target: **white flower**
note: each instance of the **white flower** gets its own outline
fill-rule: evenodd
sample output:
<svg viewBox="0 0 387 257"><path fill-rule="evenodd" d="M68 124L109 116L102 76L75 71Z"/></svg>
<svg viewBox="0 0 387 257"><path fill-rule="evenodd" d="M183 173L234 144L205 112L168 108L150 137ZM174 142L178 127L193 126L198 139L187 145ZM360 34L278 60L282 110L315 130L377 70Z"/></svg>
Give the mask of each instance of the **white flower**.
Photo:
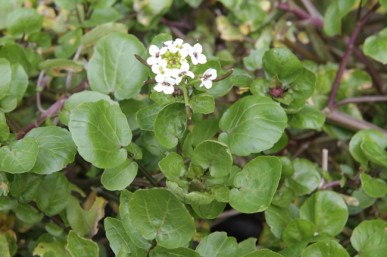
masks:
<svg viewBox="0 0 387 257"><path fill-rule="evenodd" d="M182 80L184 76L188 76L192 78L194 78L194 74L193 72L189 70L189 64L186 62L182 64L180 68L176 71L177 75L176 77L175 75L176 80L176 84L179 84Z"/></svg>
<svg viewBox="0 0 387 257"><path fill-rule="evenodd" d="M166 94L172 94L174 91L175 79L171 77L165 77L163 81L158 83L157 84L154 88L155 91L159 92L163 92Z"/></svg>
<svg viewBox="0 0 387 257"><path fill-rule="evenodd" d="M189 54L191 58L192 63L195 65L200 64L198 63L203 64L207 62L206 56L202 54L202 46L198 43L197 43L190 49Z"/></svg>
<svg viewBox="0 0 387 257"><path fill-rule="evenodd" d="M177 38L173 43L174 50L178 50L181 56L181 57L185 59L189 54L190 50L193 47L187 43L184 43L183 39Z"/></svg>
<svg viewBox="0 0 387 257"><path fill-rule="evenodd" d="M201 78L201 82L200 87L204 86L205 87L208 89L210 89L212 86L212 81L216 79L217 75L217 71L215 69L211 68L208 68L204 73Z"/></svg>
<svg viewBox="0 0 387 257"><path fill-rule="evenodd" d="M160 49L155 45L151 45L149 49L149 54L151 55L147 60L147 62L149 65L153 65L158 63L162 60L161 55L165 54L167 50L167 48L163 47Z"/></svg>

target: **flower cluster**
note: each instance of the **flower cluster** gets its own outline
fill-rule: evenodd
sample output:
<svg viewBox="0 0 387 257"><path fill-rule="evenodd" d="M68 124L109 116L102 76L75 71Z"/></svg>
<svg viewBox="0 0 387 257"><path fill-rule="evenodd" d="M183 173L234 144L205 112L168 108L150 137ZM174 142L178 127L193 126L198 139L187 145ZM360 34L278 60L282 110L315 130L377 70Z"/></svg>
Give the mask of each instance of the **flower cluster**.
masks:
<svg viewBox="0 0 387 257"><path fill-rule="evenodd" d="M150 45L149 52L150 56L147 60L147 62L151 67L152 71L156 74L155 78L157 85L153 88L158 92L163 92L166 94L172 94L174 91L174 86L180 84L186 77L195 78L195 74L190 69L190 65L195 65L207 63L207 58L202 52L202 47L198 42L193 46L178 38L178 39L167 41L163 43L163 47L160 48L155 45ZM204 86L208 89L212 87L212 82L217 76L216 69L207 69L201 77L201 82L200 87Z"/></svg>

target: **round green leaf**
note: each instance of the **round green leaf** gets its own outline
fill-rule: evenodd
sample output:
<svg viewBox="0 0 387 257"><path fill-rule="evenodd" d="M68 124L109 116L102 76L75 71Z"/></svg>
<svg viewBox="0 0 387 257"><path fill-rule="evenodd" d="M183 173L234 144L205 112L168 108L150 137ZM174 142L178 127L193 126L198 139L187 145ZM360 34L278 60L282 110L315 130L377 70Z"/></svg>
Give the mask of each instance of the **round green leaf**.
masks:
<svg viewBox="0 0 387 257"><path fill-rule="evenodd" d="M85 46L86 47L90 45L94 44L101 38L113 32L125 33L127 32L127 28L124 24L120 23L107 23L100 25L85 33L81 39L81 44Z"/></svg>
<svg viewBox="0 0 387 257"><path fill-rule="evenodd" d="M285 112L278 103L276 103L268 97L254 96L247 96L239 100L230 107L223 115L220 121L219 127L224 132L219 135L219 140L227 144L233 154L244 156L248 155L252 153L257 153L269 149L280 139L287 124L287 118Z"/></svg>
<svg viewBox="0 0 387 257"><path fill-rule="evenodd" d="M348 218L348 212L347 207L344 201L341 196L334 192L328 191L319 191L314 194L306 200L303 204L300 209L300 218L312 221L317 227L318 233L326 233L334 236L340 233L344 227Z"/></svg>
<svg viewBox="0 0 387 257"><path fill-rule="evenodd" d="M321 181L321 177L319 171L319 169L317 165L305 159L298 158L293 161L294 172L291 177L287 179L288 184L294 191L298 195L302 195L309 194L315 190L319 185Z"/></svg>
<svg viewBox="0 0 387 257"><path fill-rule="evenodd" d="M10 134L9 128L7 124L6 118L3 112L0 112L0 142L3 141L7 140Z"/></svg>
<svg viewBox="0 0 387 257"><path fill-rule="evenodd" d="M136 119L140 128L143 130L147 130L152 131L154 130L154 126L155 120L158 114L162 108L163 107L157 104L153 104L148 106L144 107L137 111L136 115Z"/></svg>
<svg viewBox="0 0 387 257"><path fill-rule="evenodd" d="M315 224L308 220L304 220L298 219L297 220L293 220L289 222L289 223L285 228L282 236L285 243L289 246L297 244L302 241L309 241L314 235L317 229L316 228Z"/></svg>
<svg viewBox="0 0 387 257"><path fill-rule="evenodd" d="M174 147L177 145L179 140L183 135L186 129L186 117L185 108L184 104L176 103L168 105L161 110L158 114L155 121L154 128L155 136L158 142L163 146L169 149Z"/></svg>
<svg viewBox="0 0 387 257"><path fill-rule="evenodd" d="M0 84L0 99L1 99L7 96L10 89L12 73L11 65L7 59L1 58L0 59L0 79L1 77Z"/></svg>
<svg viewBox="0 0 387 257"><path fill-rule="evenodd" d="M150 253L150 257L172 257L170 256L177 257L201 257L198 253L191 249L182 247L174 249L167 249L159 246L155 246Z"/></svg>
<svg viewBox="0 0 387 257"><path fill-rule="evenodd" d="M362 130L356 133L352 138L349 144L349 150L353 158L364 166L366 166L368 162L369 158L368 157L363 151L361 147L363 140L366 141L371 141L377 144L380 148L384 149L387 145L387 136L385 136L382 132L375 130L370 129L368 130ZM364 147L367 148L367 146Z"/></svg>
<svg viewBox="0 0 387 257"><path fill-rule="evenodd" d="M374 34L368 37L365 41L363 47L364 54L384 64L387 64L387 54L385 50L387 47L387 28L381 30L378 34Z"/></svg>
<svg viewBox="0 0 387 257"><path fill-rule="evenodd" d="M195 232L195 225L193 219L184 206L172 193L164 189L149 189L145 190L137 190L133 195L129 202L129 206L130 210L129 215L133 225L142 236L146 239L151 240L155 239L158 245L169 249L184 246L191 240Z"/></svg>
<svg viewBox="0 0 387 257"><path fill-rule="evenodd" d="M120 33L111 33L104 37L97 42L96 48L92 58L91 58L87 72L91 88L96 91L107 94L114 93L114 96L118 99L127 99L132 98L138 94L148 74L148 68L137 60L134 55L136 54L142 56L145 54L145 49L141 42L134 36Z"/></svg>
<svg viewBox="0 0 387 257"><path fill-rule="evenodd" d="M15 142L9 146L4 146L0 148L0 156L2 157L0 161L0 170L10 173L22 173L30 171L34 167L36 160L37 162L38 150L39 150L37 142L32 138L24 138Z"/></svg>
<svg viewBox="0 0 387 257"><path fill-rule="evenodd" d="M364 139L360 146L362 150L365 155L371 162L384 167L387 168L387 152L385 148L381 147L379 143Z"/></svg>
<svg viewBox="0 0 387 257"><path fill-rule="evenodd" d="M298 217L298 209L293 205L289 205L285 207L275 206L277 205L271 205L265 212L265 216L267 224L268 224L272 232L277 238L281 238L282 236L283 231L288 224L294 219Z"/></svg>
<svg viewBox="0 0 387 257"><path fill-rule="evenodd" d="M301 62L289 49L285 48L274 48L266 51L263 57L263 65L265 72L269 78L278 77L282 82L289 83L293 82L303 68L303 64Z"/></svg>
<svg viewBox="0 0 387 257"><path fill-rule="evenodd" d="M181 156L176 153L172 152L167 156L160 161L158 165L159 165L160 169L166 177L168 180L175 181L179 179L180 177L184 175L185 171L184 160Z"/></svg>
<svg viewBox="0 0 387 257"><path fill-rule="evenodd" d="M44 177L40 185L36 194L36 202L39 209L49 216L52 216L59 213L66 208L67 205L70 198L71 188L70 184L65 176L61 173L56 173Z"/></svg>
<svg viewBox="0 0 387 257"><path fill-rule="evenodd" d="M359 225L354 229L350 239L352 245L359 253L359 257L367 257L384 256L387 251L387 222L380 220L365 220Z"/></svg>
<svg viewBox="0 0 387 257"><path fill-rule="evenodd" d="M76 147L73 141L70 133L65 129L59 127L53 126L45 127L36 128L30 131L25 137L28 138L33 138L37 142L39 150L38 153L38 157L34 167L31 171L38 174L50 174L58 171L62 169L74 161L75 156L76 152Z"/></svg>
<svg viewBox="0 0 387 257"><path fill-rule="evenodd" d="M226 208L226 203L219 202L215 200L214 199L211 203L207 204L191 204L192 209L193 209L198 216L205 219L214 219L218 217L224 210L225 206Z"/></svg>
<svg viewBox="0 0 387 257"><path fill-rule="evenodd" d="M43 22L43 17L35 9L29 8L19 8L10 13L7 19L7 28L10 33L14 35L29 34L39 31L41 29Z"/></svg>
<svg viewBox="0 0 387 257"><path fill-rule="evenodd" d="M97 243L89 239L84 238L76 234L74 231L70 231L67 238L67 245L66 247L70 254L73 256L92 257L99 256L99 248L97 244Z"/></svg>
<svg viewBox="0 0 387 257"><path fill-rule="evenodd" d="M362 188L366 194L370 196L375 198L379 198L384 197L387 193L387 185L385 181L381 179L376 178L372 178L372 177L364 173L362 173L361 175L360 173L360 178L362 186Z"/></svg>
<svg viewBox="0 0 387 257"><path fill-rule="evenodd" d="M241 256L244 257L282 257L284 256L280 254L272 251L268 249L262 249L250 253L246 255Z"/></svg>
<svg viewBox="0 0 387 257"><path fill-rule="evenodd" d="M191 100L190 103L194 114L195 113L208 114L214 112L215 108L215 101L213 96L212 95L204 94L200 94L198 95L194 95Z"/></svg>
<svg viewBox="0 0 387 257"><path fill-rule="evenodd" d="M66 101L60 114L60 119L62 123L66 125L68 124L70 115L72 110L76 109L77 107L83 103L90 102L96 102L100 100L105 100L109 102L111 104L117 104L117 102L111 100L109 96L98 92L84 90L86 91L79 92L71 95Z"/></svg>
<svg viewBox="0 0 387 257"><path fill-rule="evenodd" d="M301 257L349 257L349 255L347 252L340 244L333 240L325 240L313 244L307 247L302 253Z"/></svg>
<svg viewBox="0 0 387 257"><path fill-rule="evenodd" d="M289 120L289 125L295 128L310 129L314 129L319 130L324 125L325 119L325 115L319 110L315 108L308 105L306 105L303 109L298 112L294 114L291 114L288 116Z"/></svg>
<svg viewBox="0 0 387 257"><path fill-rule="evenodd" d="M28 76L24 69L22 65L21 65L17 63L11 65L12 71L12 77L10 87L10 91L9 89L8 96L10 96L15 97L18 101L22 100L23 97L26 91L28 84Z"/></svg>
<svg viewBox="0 0 387 257"><path fill-rule="evenodd" d="M132 161L128 158L126 161L121 164L117 167L112 168L108 169L105 169L102 175L101 180L102 185L107 189L111 191L118 190L122 190L124 189L132 183L137 174L138 167L137 163Z"/></svg>
<svg viewBox="0 0 387 257"><path fill-rule="evenodd" d="M209 140L201 143L197 145L193 152L192 161L195 164L199 166L205 170L209 169L211 176L216 177L223 177L229 175L232 165L233 161L232 156L227 146L223 144L216 141Z"/></svg>
<svg viewBox="0 0 387 257"><path fill-rule="evenodd" d="M19 202L18 206L14 209L15 214L18 219L28 224L34 224L40 222L43 217L43 213L42 213L35 208L30 205L31 204Z"/></svg>
<svg viewBox="0 0 387 257"><path fill-rule="evenodd" d="M126 160L127 156L127 151L123 148L131 142L132 134L125 116L118 105L112 105L108 102L104 100L94 102L84 103L78 106L75 110L71 112L69 124L69 128L80 155L86 160L90 162L95 166L101 168L112 168L118 166Z"/></svg>
<svg viewBox="0 0 387 257"><path fill-rule="evenodd" d="M252 160L244 166L243 170L234 177L234 187L230 193L230 205L235 209L244 213L251 213L263 211L268 208L277 189L281 175L282 163L277 157L261 156Z"/></svg>
<svg viewBox="0 0 387 257"><path fill-rule="evenodd" d="M196 249L196 253L197 252L203 257L222 257L226 256L231 257L237 257L236 255L238 246L235 237L228 237L225 232L214 232L202 239Z"/></svg>

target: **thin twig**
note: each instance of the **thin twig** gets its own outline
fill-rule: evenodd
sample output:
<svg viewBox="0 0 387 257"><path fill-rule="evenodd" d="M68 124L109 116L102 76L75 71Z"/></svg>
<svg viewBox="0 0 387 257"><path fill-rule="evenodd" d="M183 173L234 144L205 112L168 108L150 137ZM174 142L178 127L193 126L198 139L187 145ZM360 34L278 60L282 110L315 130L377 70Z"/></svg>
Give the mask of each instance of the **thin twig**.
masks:
<svg viewBox="0 0 387 257"><path fill-rule="evenodd" d="M340 186L341 184L341 180L335 180L337 181L333 181L325 184L320 188L325 190L332 187Z"/></svg>
<svg viewBox="0 0 387 257"><path fill-rule="evenodd" d="M364 97L359 97L347 98L341 101L340 101L334 105L334 108L336 108L340 106L352 103L364 103L383 102L387 102L387 96L362 96Z"/></svg>
<svg viewBox="0 0 387 257"><path fill-rule="evenodd" d="M387 135L387 131L369 122L362 120L355 119L355 118L349 115L344 113L337 110L327 108L323 110L323 111L326 117L327 121L338 125L353 131L358 131L364 129L374 129L378 130Z"/></svg>
<svg viewBox="0 0 387 257"><path fill-rule="evenodd" d="M343 75L350 56L354 47L356 39L357 39L360 32L363 27L370 17L371 17L372 13L378 9L380 5L381 4L377 3L360 19L355 28L349 41L345 52L339 67L339 69L334 80L331 91L329 96L328 105L329 108L333 108L335 99L340 83L341 79Z"/></svg>
<svg viewBox="0 0 387 257"><path fill-rule="evenodd" d="M295 5L290 6L289 4L285 3L278 3L277 7L282 10L293 13L295 15L301 19L302 20L306 20L308 21L315 26L319 28L322 28L323 26L323 20L318 17L313 17L302 9Z"/></svg>
<svg viewBox="0 0 387 257"><path fill-rule="evenodd" d="M322 16L315 7L313 3L309 0L301 0L301 1L311 16L317 18L321 20L323 20L323 17Z"/></svg>
<svg viewBox="0 0 387 257"><path fill-rule="evenodd" d="M39 75L36 87L36 101L38 110L42 113L46 112L46 110L42 107L41 102L41 91L44 89L45 85L45 72L46 71L42 70Z"/></svg>

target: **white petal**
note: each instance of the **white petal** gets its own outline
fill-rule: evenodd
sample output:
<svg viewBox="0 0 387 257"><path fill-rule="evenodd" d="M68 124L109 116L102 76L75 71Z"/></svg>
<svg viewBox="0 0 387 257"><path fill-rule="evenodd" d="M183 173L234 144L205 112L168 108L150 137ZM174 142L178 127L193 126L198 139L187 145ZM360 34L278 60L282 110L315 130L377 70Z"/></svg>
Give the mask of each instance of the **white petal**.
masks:
<svg viewBox="0 0 387 257"><path fill-rule="evenodd" d="M212 86L212 81L210 80L206 80L202 81L202 84L208 89L210 89Z"/></svg>
<svg viewBox="0 0 387 257"><path fill-rule="evenodd" d="M155 45L151 45L149 48L149 52L151 56L155 56L157 52L158 53L159 52L159 48Z"/></svg>
<svg viewBox="0 0 387 257"><path fill-rule="evenodd" d="M193 46L193 51L197 53L201 53L202 52L202 48L201 44L197 43Z"/></svg>
<svg viewBox="0 0 387 257"><path fill-rule="evenodd" d="M154 88L154 90L158 92L162 92L164 90L164 86L163 85L159 83L160 84L157 84Z"/></svg>
<svg viewBox="0 0 387 257"><path fill-rule="evenodd" d="M190 76L188 77L194 78L194 73L192 71L188 71L186 74L186 76Z"/></svg>
<svg viewBox="0 0 387 257"><path fill-rule="evenodd" d="M158 51L160 51L160 55L162 55L166 53L168 49L167 47L163 47Z"/></svg>
<svg viewBox="0 0 387 257"><path fill-rule="evenodd" d="M178 38L176 38L174 42L174 45L182 45L184 42L182 39Z"/></svg>
<svg viewBox="0 0 387 257"><path fill-rule="evenodd" d="M172 40L167 40L169 41L166 41L162 44L165 44L163 45L167 47L171 45L173 42Z"/></svg>
<svg viewBox="0 0 387 257"><path fill-rule="evenodd" d="M182 77L179 76L176 78L176 82L175 80L176 85L180 84L181 80L182 82Z"/></svg>
<svg viewBox="0 0 387 257"><path fill-rule="evenodd" d="M156 63L157 62L157 58L156 58L152 56L148 58L146 62L148 63L146 64L152 65Z"/></svg>
<svg viewBox="0 0 387 257"><path fill-rule="evenodd" d="M175 85L176 81L174 78L170 77L166 77L165 80L165 82L170 84L171 85Z"/></svg>
<svg viewBox="0 0 387 257"><path fill-rule="evenodd" d="M211 68L207 69L204 73L203 76L208 76L207 80L208 78L208 80L212 80L216 79L217 75L217 71L215 69Z"/></svg>
<svg viewBox="0 0 387 257"><path fill-rule="evenodd" d="M172 94L174 91L174 87L172 86L164 86L164 93L167 94Z"/></svg>
<svg viewBox="0 0 387 257"><path fill-rule="evenodd" d="M197 65L198 63L198 61L196 57L192 55L189 56L191 56L191 60L193 65Z"/></svg>
<svg viewBox="0 0 387 257"><path fill-rule="evenodd" d="M179 72L188 72L189 70L189 64L187 62L183 62L185 63L181 63L183 64L181 65L179 70L181 71Z"/></svg>
<svg viewBox="0 0 387 257"><path fill-rule="evenodd" d="M165 75L161 74L157 74L155 78L156 82L160 83L164 82L165 78Z"/></svg>
<svg viewBox="0 0 387 257"><path fill-rule="evenodd" d="M203 64L207 62L206 56L202 54L199 54L197 58L198 63Z"/></svg>

